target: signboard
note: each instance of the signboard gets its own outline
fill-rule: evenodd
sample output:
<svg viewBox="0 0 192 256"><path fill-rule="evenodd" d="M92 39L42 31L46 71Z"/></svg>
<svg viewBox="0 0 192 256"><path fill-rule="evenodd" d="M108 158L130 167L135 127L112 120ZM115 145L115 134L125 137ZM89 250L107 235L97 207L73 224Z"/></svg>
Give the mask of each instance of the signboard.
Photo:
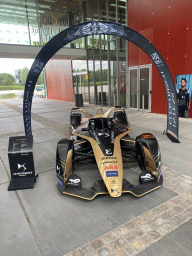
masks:
<svg viewBox="0 0 192 256"><path fill-rule="evenodd" d="M167 65L163 58L153 44L140 34L132 29L123 25L117 23L101 21L93 22L82 23L71 27L65 30L58 34L49 41L41 50L37 56L29 72L26 83L25 88L23 106L23 111L25 131L26 135L28 136L32 134L31 125L31 111L32 99L35 86L37 80L42 70L45 65L54 54L64 46L71 42L80 38L93 35L97 35L104 34L116 36L123 38L133 43L142 49L152 60L156 66L162 78L166 94L167 100L167 128L164 133L171 135L168 137L170 138L174 137L172 135L176 136L175 142L179 142L178 139L178 121L179 123L178 115L177 96L173 80L171 74Z"/></svg>

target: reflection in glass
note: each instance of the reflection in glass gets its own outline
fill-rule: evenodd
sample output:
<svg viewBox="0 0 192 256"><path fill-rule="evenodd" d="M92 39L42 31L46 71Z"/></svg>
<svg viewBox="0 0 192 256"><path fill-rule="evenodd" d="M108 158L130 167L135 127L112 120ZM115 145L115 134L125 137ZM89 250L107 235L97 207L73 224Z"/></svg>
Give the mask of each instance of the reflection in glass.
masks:
<svg viewBox="0 0 192 256"><path fill-rule="evenodd" d="M149 68L141 68L140 71L140 109L142 109L142 98L144 94L144 109L148 109L149 103Z"/></svg>
<svg viewBox="0 0 192 256"><path fill-rule="evenodd" d="M120 104L122 107L126 107L126 61L119 61L119 78L120 94Z"/></svg>
<svg viewBox="0 0 192 256"><path fill-rule="evenodd" d="M54 1L38 0L40 1L30 0L15 0L13 1L3 1L3 4L0 5L0 28L0 43L9 44L29 45L38 46L42 46L46 44L49 40L62 31L71 26L84 22L83 11L83 1L66 1L60 0ZM85 48L84 37L78 41L73 42L68 44L66 47L77 48Z"/></svg>
<svg viewBox="0 0 192 256"><path fill-rule="evenodd" d="M130 108L137 108L137 69L133 69L131 70L130 71Z"/></svg>
<svg viewBox="0 0 192 256"><path fill-rule="evenodd" d="M77 94L79 93L83 95L83 101L85 102L89 102L88 86L88 82L87 67L86 60L76 60L71 63L73 63L72 68L73 66L73 81L74 93Z"/></svg>

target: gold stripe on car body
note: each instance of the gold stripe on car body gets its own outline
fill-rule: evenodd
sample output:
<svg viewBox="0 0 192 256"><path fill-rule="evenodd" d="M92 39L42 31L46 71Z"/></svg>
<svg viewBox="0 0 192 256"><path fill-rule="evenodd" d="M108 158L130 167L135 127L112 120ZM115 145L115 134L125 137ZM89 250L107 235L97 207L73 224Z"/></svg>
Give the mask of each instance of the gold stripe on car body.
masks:
<svg viewBox="0 0 192 256"><path fill-rule="evenodd" d="M157 179L158 181L159 179L159 171L157 169L156 164L153 157L152 157L150 152L144 145L143 147L145 156L146 166L146 170L151 172Z"/></svg>
<svg viewBox="0 0 192 256"><path fill-rule="evenodd" d="M113 197L117 197L121 196L122 192L123 169L122 155L121 152L120 139L126 135L127 133L128 135L129 130L128 130L118 135L114 140L114 150L113 155L111 155L105 156L99 146L97 142L92 138L84 135L78 134L74 131L73 134L78 136L87 140L91 143L94 154L97 164L99 170L103 180L108 190L109 194ZM110 179L108 179L112 177L107 177L106 172L107 170L117 172L119 176L115 176L112 178L118 182L114 184L110 184ZM112 168L111 169L112 164L108 163L104 164L104 161L108 159L114 159L117 161L115 165L119 168L118 169Z"/></svg>
<svg viewBox="0 0 192 256"><path fill-rule="evenodd" d="M90 198L85 197L74 194L72 194L68 192L63 191L62 193L65 194L76 197L87 200L89 200L89 201L94 199L97 195L106 194L108 194L108 192L101 192L94 194L94 196Z"/></svg>
<svg viewBox="0 0 192 256"><path fill-rule="evenodd" d="M92 118L93 116L87 112L82 109L73 109L72 112L81 112L85 114L88 118Z"/></svg>
<svg viewBox="0 0 192 256"><path fill-rule="evenodd" d="M76 141L75 140L74 145L78 145L88 142L86 140L84 141L79 141L81 142Z"/></svg>
<svg viewBox="0 0 192 256"><path fill-rule="evenodd" d="M114 107L110 108L106 113L105 111L104 117L107 117L105 118L109 117L110 113L116 109L117 108Z"/></svg>
<svg viewBox="0 0 192 256"><path fill-rule="evenodd" d="M94 194L93 197L90 198L81 196L67 192L64 191L61 193L76 197L90 201L94 199L97 195L106 194L110 194L107 192L99 192ZM145 193L138 195L131 191L132 190L122 191L122 193L129 193L137 197L139 197L144 196L144 195L149 193L161 187L162 186L158 186L154 188L145 192Z"/></svg>
<svg viewBox="0 0 192 256"><path fill-rule="evenodd" d="M135 140L132 140L125 138L120 139L123 141L127 141L134 142L135 144ZM129 129L129 133L131 130L132 129Z"/></svg>
<svg viewBox="0 0 192 256"><path fill-rule="evenodd" d="M138 197L140 197L153 191L161 187L161 186L162 185L158 186L150 190L149 190L142 194L138 195L134 193L130 190L126 191L123 191L123 193L130 193L135 196Z"/></svg>
<svg viewBox="0 0 192 256"><path fill-rule="evenodd" d="M72 173L72 149L68 151L66 161L64 171L65 169L64 174L64 185L65 183L69 177Z"/></svg>

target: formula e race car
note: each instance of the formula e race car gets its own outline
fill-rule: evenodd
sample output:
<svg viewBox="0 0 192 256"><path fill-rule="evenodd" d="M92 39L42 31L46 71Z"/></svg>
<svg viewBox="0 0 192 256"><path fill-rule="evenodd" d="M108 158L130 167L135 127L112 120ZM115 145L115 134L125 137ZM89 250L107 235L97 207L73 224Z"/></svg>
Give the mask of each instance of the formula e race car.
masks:
<svg viewBox="0 0 192 256"><path fill-rule="evenodd" d="M138 136L134 139L127 134L131 131L125 110L120 107L113 107L104 113L103 108L99 107L94 117L82 109L76 108L72 108L70 116L70 127L71 139L63 138L58 141L56 155L56 166L57 186L62 193L86 199L91 201L96 195L103 194L108 194L112 197L119 197L124 193L130 193L138 197L150 192L160 187L164 181L161 172L161 155L157 140L151 133L145 133Z"/></svg>

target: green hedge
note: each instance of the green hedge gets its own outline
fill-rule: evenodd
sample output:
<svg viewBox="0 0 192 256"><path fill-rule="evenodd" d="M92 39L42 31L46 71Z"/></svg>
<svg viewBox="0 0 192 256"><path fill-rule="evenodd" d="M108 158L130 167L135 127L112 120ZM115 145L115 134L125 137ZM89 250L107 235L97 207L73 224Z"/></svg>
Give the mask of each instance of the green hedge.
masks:
<svg viewBox="0 0 192 256"><path fill-rule="evenodd" d="M6 94L0 95L0 99L11 99L16 97L17 96L13 93L9 93L11 94Z"/></svg>
<svg viewBox="0 0 192 256"><path fill-rule="evenodd" d="M24 90L25 86L22 86L15 85L11 86L0 86L0 90L2 91L6 90L4 91L9 90Z"/></svg>

